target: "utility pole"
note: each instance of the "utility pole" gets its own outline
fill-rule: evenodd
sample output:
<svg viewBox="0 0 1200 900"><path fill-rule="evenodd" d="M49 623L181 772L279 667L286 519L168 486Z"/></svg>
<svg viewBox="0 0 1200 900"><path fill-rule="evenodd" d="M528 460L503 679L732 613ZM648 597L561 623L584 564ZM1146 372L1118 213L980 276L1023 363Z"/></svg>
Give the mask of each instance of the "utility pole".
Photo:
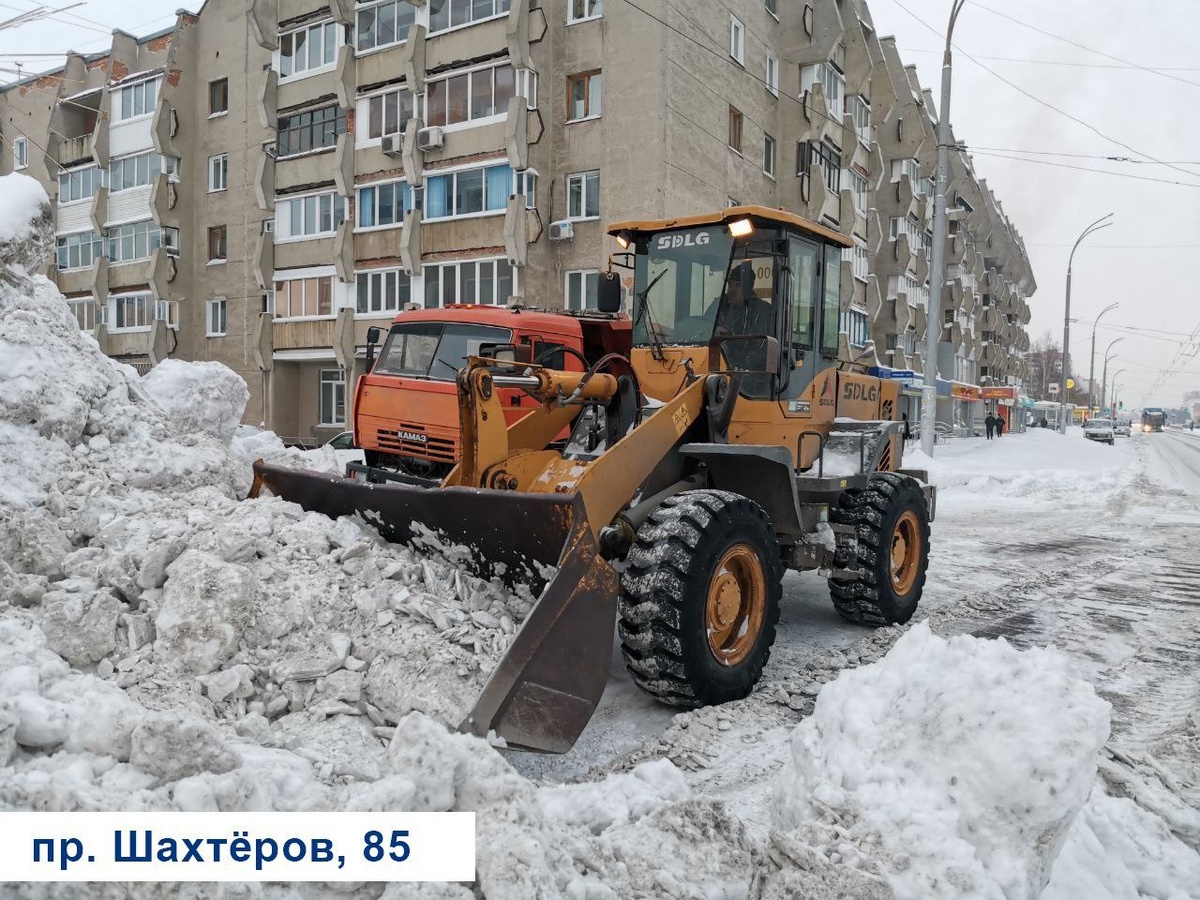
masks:
<svg viewBox="0 0 1200 900"><path fill-rule="evenodd" d="M1070 253L1066 280L1063 347L1063 369L1060 393L1059 426L1060 432L1065 434L1067 426L1066 419L1066 405L1069 392L1068 383L1070 379L1069 360L1070 303L1073 259L1074 254L1080 243L1090 234L1113 223L1104 221L1113 217L1113 213L1109 213L1089 225L1080 235Z"/></svg>
<svg viewBox="0 0 1200 900"><path fill-rule="evenodd" d="M937 167L934 183L934 206L929 297L927 303L926 343L921 418L921 448L925 454L932 456L934 452L936 417L938 357L938 346L942 325L941 302L945 272L945 246L947 234L946 215L946 195L949 177L950 107L952 71L951 43L954 24L966 0L954 0L946 34L942 71L941 100L937 126Z"/></svg>
<svg viewBox="0 0 1200 900"><path fill-rule="evenodd" d="M1108 383L1107 374L1107 365L1112 356L1109 352L1115 344L1123 339L1121 336L1113 340L1106 350L1102 378L1102 386L1100 404L1103 409L1106 393L1106 387Z"/></svg>

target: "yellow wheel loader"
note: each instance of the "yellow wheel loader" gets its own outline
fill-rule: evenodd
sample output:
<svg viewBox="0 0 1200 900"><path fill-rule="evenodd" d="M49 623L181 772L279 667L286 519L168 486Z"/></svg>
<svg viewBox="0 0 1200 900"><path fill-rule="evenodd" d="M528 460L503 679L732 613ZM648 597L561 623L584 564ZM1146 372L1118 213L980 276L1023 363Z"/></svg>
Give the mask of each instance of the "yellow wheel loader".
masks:
<svg viewBox="0 0 1200 900"><path fill-rule="evenodd" d="M899 469L903 449L897 385L838 359L839 283L844 236L785 212L758 207L735 207L708 216L615 224L610 230L623 250L613 261L634 271L633 346L628 357L610 353L579 373L536 366L523 346L485 344L458 374L461 461L439 487L352 464L345 478L257 463L255 486L332 516L357 513L390 540L405 542L427 529L474 550L482 573L533 583L540 596L461 727L483 737L493 732L513 747L550 752L568 751L588 722L606 686L615 623L629 674L640 687L666 703L688 708L725 702L749 695L767 663L779 618L783 570L822 570L840 615L868 626L905 622L913 615L925 582L934 496L924 472ZM509 425L501 398L515 387L539 403L529 415ZM622 304L621 284L610 268L599 286L600 311L615 312Z"/></svg>

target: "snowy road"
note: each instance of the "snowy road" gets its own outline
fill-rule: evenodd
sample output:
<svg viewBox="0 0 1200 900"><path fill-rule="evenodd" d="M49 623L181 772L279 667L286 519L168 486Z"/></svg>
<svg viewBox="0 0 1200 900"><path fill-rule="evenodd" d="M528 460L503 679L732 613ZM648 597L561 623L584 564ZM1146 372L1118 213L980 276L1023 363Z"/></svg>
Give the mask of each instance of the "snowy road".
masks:
<svg viewBox="0 0 1200 900"><path fill-rule="evenodd" d="M969 440L938 447L939 508L933 532L929 580L917 620L927 619L938 633L1004 637L1019 648L1056 644L1113 707L1109 753L1124 763L1108 772L1109 780L1131 779L1110 789L1135 796L1164 816L1192 846L1200 846L1198 739L1194 714L1200 707L1200 569L1193 549L1200 544L1200 438L1187 433L1137 434L1111 448L1071 437L1036 432L993 441ZM768 791L787 754L785 736L810 711L816 690L843 668L879 658L900 629L875 632L842 622L834 613L824 581L808 574L788 577L780 629L770 665L754 695L741 703L674 716L639 693L624 674L617 654L604 704L579 745L563 758L510 756L523 773L552 782L627 768L634 762L664 754L686 771L697 794L731 799L749 828L766 827Z"/></svg>

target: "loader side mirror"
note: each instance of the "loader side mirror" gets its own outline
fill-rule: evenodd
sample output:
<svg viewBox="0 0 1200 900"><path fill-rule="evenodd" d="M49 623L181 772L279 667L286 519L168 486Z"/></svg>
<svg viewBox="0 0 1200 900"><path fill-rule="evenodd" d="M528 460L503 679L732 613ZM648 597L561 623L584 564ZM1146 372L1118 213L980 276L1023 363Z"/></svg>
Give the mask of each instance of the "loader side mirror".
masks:
<svg viewBox="0 0 1200 900"><path fill-rule="evenodd" d="M491 344L485 343L480 345L479 356L486 359L491 359L497 362L496 371L511 374L519 371L533 362L533 347L528 344Z"/></svg>
<svg viewBox="0 0 1200 900"><path fill-rule="evenodd" d="M597 297L597 309L603 313L616 313L621 311L623 303L623 291L620 279L615 272L607 272L601 274L598 280Z"/></svg>

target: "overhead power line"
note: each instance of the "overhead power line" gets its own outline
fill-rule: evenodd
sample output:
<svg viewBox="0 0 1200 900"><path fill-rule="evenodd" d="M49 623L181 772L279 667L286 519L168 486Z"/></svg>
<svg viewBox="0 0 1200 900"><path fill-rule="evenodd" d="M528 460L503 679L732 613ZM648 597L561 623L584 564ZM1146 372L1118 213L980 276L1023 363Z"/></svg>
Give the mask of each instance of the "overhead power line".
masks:
<svg viewBox="0 0 1200 900"><path fill-rule="evenodd" d="M1168 163L1104 133L1094 126L1080 118L1045 101L1006 78L956 45L952 45L958 52L997 79L1029 99L1082 126L1108 141L1147 159L1167 166L1189 176L1200 177L1200 173ZM934 34L940 36L940 32L910 9L900 0L891 0L894 4ZM1193 186L1200 186L1199 182Z"/></svg>
<svg viewBox="0 0 1200 900"><path fill-rule="evenodd" d="M992 61L1020 63L1061 67L1119 70L1140 70L1146 68L1137 64L1115 64L1089 63L1074 61L1038 59L977 54L977 58ZM1178 72L1200 72L1200 68L1190 67L1158 67L1153 71L1157 73ZM944 51L940 49L922 49L906 48L906 53L934 54L941 55Z"/></svg>
<svg viewBox="0 0 1200 900"><path fill-rule="evenodd" d="M974 155L1060 168L1156 183L1193 188L1200 188L1200 183L1184 182L1138 175L1109 170L1086 167L1046 160L1029 158L1021 156L986 152L976 150L966 147L966 151Z"/></svg>

